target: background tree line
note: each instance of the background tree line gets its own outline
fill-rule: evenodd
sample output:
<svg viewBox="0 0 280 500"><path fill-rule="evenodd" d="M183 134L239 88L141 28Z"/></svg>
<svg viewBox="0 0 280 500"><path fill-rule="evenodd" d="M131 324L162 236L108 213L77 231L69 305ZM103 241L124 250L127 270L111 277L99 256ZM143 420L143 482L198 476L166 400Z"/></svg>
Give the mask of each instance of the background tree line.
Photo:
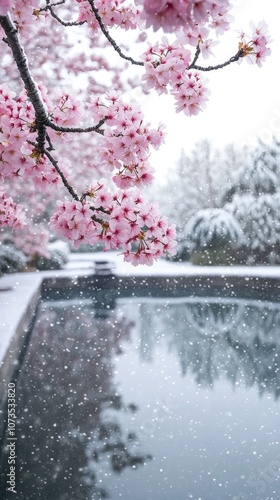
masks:
<svg viewBox="0 0 280 500"><path fill-rule="evenodd" d="M274 138L270 145L259 142L256 148L229 146L216 151L208 140L204 140L197 144L193 151L187 155L183 150L174 168L169 170L163 185L158 189L157 198L162 208L171 219L176 222L179 241L179 249L176 259L190 260L196 264L278 264L280 260L280 142Z"/></svg>

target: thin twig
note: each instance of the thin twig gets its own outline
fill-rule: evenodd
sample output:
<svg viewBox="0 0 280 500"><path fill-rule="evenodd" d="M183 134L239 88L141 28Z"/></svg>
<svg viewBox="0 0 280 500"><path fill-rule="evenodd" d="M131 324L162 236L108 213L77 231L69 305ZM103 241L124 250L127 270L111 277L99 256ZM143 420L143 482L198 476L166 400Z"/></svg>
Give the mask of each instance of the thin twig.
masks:
<svg viewBox="0 0 280 500"><path fill-rule="evenodd" d="M59 175L64 185L70 194L76 201L80 201L80 200L78 195L73 188L69 183L66 178L64 174L58 165L58 162L53 157L50 153L50 152L45 149L41 150L38 149L38 144L32 141L26 141L30 144L41 154L46 156L54 167L55 169Z"/></svg>
<svg viewBox="0 0 280 500"><path fill-rule="evenodd" d="M94 213L91 217L92 220L99 223L101 225L103 225L104 221L102 218L98 217L97 217ZM89 208L93 211L95 211L95 207L92 206Z"/></svg>
<svg viewBox="0 0 280 500"><path fill-rule="evenodd" d="M59 5L66 3L63 1L59 2L55 4L51 4L50 1L51 0L46 0L46 4L47 4L45 8L41 8L40 11L49 11L53 18L57 20L60 24L66 27L80 26L81 25L85 24L86 21L72 21L74 22L68 21L64 21L54 12L53 7Z"/></svg>
<svg viewBox="0 0 280 500"><path fill-rule="evenodd" d="M238 61L240 58L244 57L244 53L242 49L239 49L235 56L233 56L227 61L223 63L213 66L204 67L193 63L190 65L188 69L194 69L200 71L211 71L221 69L233 63Z"/></svg>
<svg viewBox="0 0 280 500"><path fill-rule="evenodd" d="M194 66L197 61L201 51L200 49L199 42L196 47L196 49L193 61L192 62L190 65L190 68Z"/></svg>
<svg viewBox="0 0 280 500"><path fill-rule="evenodd" d="M100 16L98 9L95 7L94 0L88 0L89 3L94 13L96 19L99 25L101 30L109 42L115 50L119 55L122 58L130 62L135 65L142 66L144 66L144 63L140 61L137 61L130 57L123 54L120 48L115 41L111 36L109 32L105 26Z"/></svg>
<svg viewBox="0 0 280 500"><path fill-rule="evenodd" d="M70 194L76 201L80 201L79 197L71 185L70 185L65 176L58 165L58 163L46 149L45 151L44 149L43 154L46 155L49 160L52 164L59 175L64 185Z"/></svg>

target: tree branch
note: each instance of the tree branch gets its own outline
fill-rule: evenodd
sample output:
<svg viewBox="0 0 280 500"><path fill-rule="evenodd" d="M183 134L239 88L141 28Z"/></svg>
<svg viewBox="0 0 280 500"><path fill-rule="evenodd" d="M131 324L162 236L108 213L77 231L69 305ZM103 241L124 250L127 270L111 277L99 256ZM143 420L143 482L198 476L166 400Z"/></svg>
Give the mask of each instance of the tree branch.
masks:
<svg viewBox="0 0 280 500"><path fill-rule="evenodd" d="M201 52L199 44L199 42L196 47L196 49L193 61L192 62L190 65L191 69L194 66L197 61L199 56Z"/></svg>
<svg viewBox="0 0 280 500"><path fill-rule="evenodd" d="M54 130L59 132L72 133L77 133L92 132L94 131L98 133L103 135L104 131L99 128L106 122L107 118L108 117L104 117L97 125L88 127L65 127L59 126L55 124L48 118L46 120L45 124Z"/></svg>
<svg viewBox="0 0 280 500"><path fill-rule="evenodd" d="M130 57L123 54L120 48L115 41L111 36L109 32L105 26L100 16L98 9L95 7L94 0L88 0L97 21L99 25L101 30L109 42L115 50L119 55L122 58L130 62L135 65L142 66L144 66L144 63L140 61L137 61Z"/></svg>
<svg viewBox="0 0 280 500"><path fill-rule="evenodd" d="M31 75L28 65L27 58L19 39L17 30L11 19L9 13L6 17L0 16L0 24L5 33L7 42L12 51L14 60L16 64L23 82L29 98L35 110L36 122L36 126L38 133L38 149L44 148L46 129L45 124L48 117L47 111L39 90Z"/></svg>
<svg viewBox="0 0 280 500"><path fill-rule="evenodd" d="M40 12L45 11L49 11L53 18L57 20L60 24L66 27L79 26L85 24L85 21L83 21L77 22L79 21L68 22L64 21L54 12L53 7L57 5L60 5L65 3L65 0L60 1L55 4L51 4L50 1L51 0L46 0L46 4L47 4L45 8L41 8L40 11Z"/></svg>
<svg viewBox="0 0 280 500"><path fill-rule="evenodd" d="M0 16L0 24L5 32L6 38L5 40L12 51L14 60L16 64L28 96L34 108L36 119L36 129L38 133L37 140L37 150L41 152L45 151L46 131L47 126L57 131L61 132L70 133L74 132L78 133L89 132L96 132L103 135L103 131L99 129L106 122L106 117L101 120L98 124L88 127L78 127L74 128L68 127L61 127L55 124L51 121L37 85L32 76L29 68L27 58L18 36L18 32L9 15L5 16Z"/></svg>
<svg viewBox="0 0 280 500"><path fill-rule="evenodd" d="M31 141L28 141L28 143L35 147L39 152L40 153L46 156L49 160L51 164L52 164L59 175L64 185L70 194L76 201L80 201L79 197L67 180L64 174L58 165L58 162L53 157L46 149L40 150L38 148L38 144Z"/></svg>
<svg viewBox="0 0 280 500"><path fill-rule="evenodd" d="M200 71L211 71L221 69L233 63L238 61L240 58L244 57L244 51L241 49L239 49L238 52L227 61L223 63L213 66L204 67L199 65L196 65L195 63L198 57L199 53L198 53L197 57L195 56L194 60L191 64L188 69L194 69Z"/></svg>

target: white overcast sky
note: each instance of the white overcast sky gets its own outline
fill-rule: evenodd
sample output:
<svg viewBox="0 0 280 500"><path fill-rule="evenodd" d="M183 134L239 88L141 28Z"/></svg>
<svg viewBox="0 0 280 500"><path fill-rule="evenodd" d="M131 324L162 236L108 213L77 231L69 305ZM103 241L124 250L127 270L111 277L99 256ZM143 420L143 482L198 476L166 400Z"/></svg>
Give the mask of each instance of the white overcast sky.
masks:
<svg viewBox="0 0 280 500"><path fill-rule="evenodd" d="M236 29L241 28L246 32L250 33L249 23L251 19L255 24L262 20L266 20L273 41L271 45L272 53L261 68L250 65L244 60L240 65L235 63L228 67L211 73L207 73L211 95L206 109L197 116L188 117L181 113L176 114L173 108L173 99L154 95L149 97L143 107L144 114L155 124L161 121L167 125L167 135L165 145L157 152L152 154L151 161L158 173L172 167L180 155L182 148L187 152L191 151L199 140L206 138L210 140L214 146L219 148L231 143L242 144L253 144L257 137L261 137L267 144L273 135L280 138L280 36L280 0L233 0L234 8L235 25ZM236 32L231 32L222 37L218 48L219 52L210 63L216 64L222 62L236 53L238 40Z"/></svg>

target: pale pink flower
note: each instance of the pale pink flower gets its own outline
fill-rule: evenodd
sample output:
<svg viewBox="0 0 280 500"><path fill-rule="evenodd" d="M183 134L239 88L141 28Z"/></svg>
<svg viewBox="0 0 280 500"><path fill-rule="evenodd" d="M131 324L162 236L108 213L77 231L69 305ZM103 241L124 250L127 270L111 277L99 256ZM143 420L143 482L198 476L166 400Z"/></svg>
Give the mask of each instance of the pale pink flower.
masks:
<svg viewBox="0 0 280 500"><path fill-rule="evenodd" d="M204 41L200 43L202 44L199 45L201 53L204 59L208 59L209 57L214 55L212 48L218 44L218 42L217 40L207 39Z"/></svg>
<svg viewBox="0 0 280 500"><path fill-rule="evenodd" d="M21 229L25 222L25 215L22 206L15 203L11 197L7 197L4 191L0 187L0 228L2 227L8 226L14 229Z"/></svg>

